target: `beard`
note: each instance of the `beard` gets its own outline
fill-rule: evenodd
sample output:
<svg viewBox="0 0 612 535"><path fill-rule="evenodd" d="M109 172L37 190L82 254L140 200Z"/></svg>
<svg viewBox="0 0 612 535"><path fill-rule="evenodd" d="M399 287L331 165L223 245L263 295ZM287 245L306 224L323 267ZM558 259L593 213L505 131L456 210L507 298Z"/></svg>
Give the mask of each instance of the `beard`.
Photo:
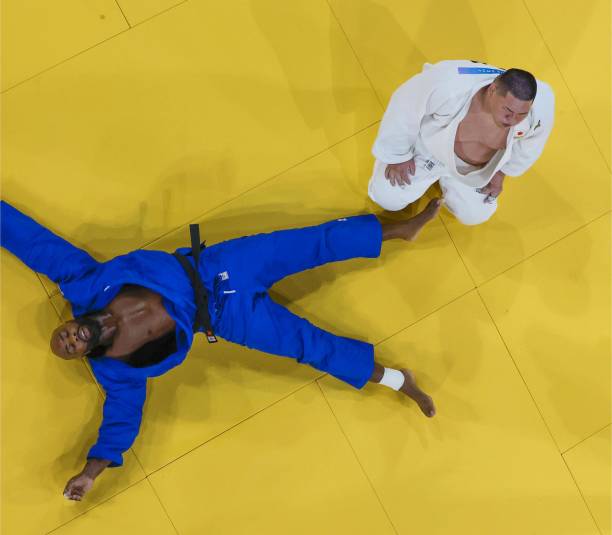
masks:
<svg viewBox="0 0 612 535"><path fill-rule="evenodd" d="M86 327L90 333L90 337L87 342L87 346L86 353L88 353L93 349L101 346L100 340L102 333L102 328L100 324L95 315L89 315L87 316L82 316L74 319L75 322L80 326Z"/></svg>

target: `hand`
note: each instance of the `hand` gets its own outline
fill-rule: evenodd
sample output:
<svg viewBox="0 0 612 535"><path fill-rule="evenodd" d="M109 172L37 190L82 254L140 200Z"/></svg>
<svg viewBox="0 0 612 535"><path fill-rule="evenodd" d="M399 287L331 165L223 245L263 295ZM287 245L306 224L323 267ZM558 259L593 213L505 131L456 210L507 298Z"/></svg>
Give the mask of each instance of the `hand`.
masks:
<svg viewBox="0 0 612 535"><path fill-rule="evenodd" d="M404 184L411 184L409 176L415 175L415 166L414 157L412 159L402 163L392 164L388 164L385 170L385 176L393 186L397 185L400 186Z"/></svg>
<svg viewBox="0 0 612 535"><path fill-rule="evenodd" d="M484 203L491 203L495 201L501 194L503 190L503 183L505 178L505 174L498 170L493 176L489 183L485 186L476 190L479 193L485 195Z"/></svg>
<svg viewBox="0 0 612 535"><path fill-rule="evenodd" d="M81 501L83 497L92 487L94 482L94 478L83 473L80 473L69 480L64 490L63 496L70 500Z"/></svg>

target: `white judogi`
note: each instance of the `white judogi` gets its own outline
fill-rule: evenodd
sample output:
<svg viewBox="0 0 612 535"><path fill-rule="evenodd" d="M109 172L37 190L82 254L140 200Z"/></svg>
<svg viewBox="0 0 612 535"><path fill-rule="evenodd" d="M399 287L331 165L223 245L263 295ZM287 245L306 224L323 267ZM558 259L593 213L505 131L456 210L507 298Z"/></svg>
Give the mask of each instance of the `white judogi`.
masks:
<svg viewBox="0 0 612 535"><path fill-rule="evenodd" d="M509 131L505 150L498 151L484 167L477 169L461 161L454 152L454 142L458 125L467 113L473 96L484 86L488 85L503 71L491 66L466 60L448 60L433 65L425 64L422 72L413 77L399 87L392 96L380 126L378 136L373 147L373 153L376 158L373 175L369 184L369 195L372 200L387 210L400 210L423 195L430 185L439 179L446 207L464 224L477 224L487 220L495 211L497 202L483 203L485 196L475 191L487 184L498 170L510 176L520 176L536 161L542 152L553 125L554 117L554 95L550 86L538 80L536 97L526 118ZM386 165L405 162L415 157L416 172L409 185L393 186L384 176Z"/></svg>

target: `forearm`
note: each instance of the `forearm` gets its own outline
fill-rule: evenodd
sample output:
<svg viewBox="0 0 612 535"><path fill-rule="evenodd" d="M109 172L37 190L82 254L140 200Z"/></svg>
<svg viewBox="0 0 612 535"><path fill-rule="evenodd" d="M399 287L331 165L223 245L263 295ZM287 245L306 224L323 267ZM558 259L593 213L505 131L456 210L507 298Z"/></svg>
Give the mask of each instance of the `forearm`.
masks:
<svg viewBox="0 0 612 535"><path fill-rule="evenodd" d="M88 459L86 464L81 473L93 479L98 477L111 463L110 460L94 458Z"/></svg>
<svg viewBox="0 0 612 535"><path fill-rule="evenodd" d="M57 283L80 274L92 268L97 263L89 254L66 241L8 203L1 201L0 206L1 223L0 228L2 247L9 251L34 271L44 274Z"/></svg>

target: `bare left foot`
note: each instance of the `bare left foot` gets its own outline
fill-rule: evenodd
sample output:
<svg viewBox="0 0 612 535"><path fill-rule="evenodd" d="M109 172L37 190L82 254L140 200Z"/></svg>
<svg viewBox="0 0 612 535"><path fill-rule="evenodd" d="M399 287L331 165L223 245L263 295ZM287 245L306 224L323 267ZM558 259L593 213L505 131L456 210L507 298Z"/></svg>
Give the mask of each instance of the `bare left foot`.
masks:
<svg viewBox="0 0 612 535"><path fill-rule="evenodd" d="M399 390L416 402L423 413L428 417L433 417L436 412L432 398L420 389L417 385L414 376L410 370L406 369L399 370L404 374L405 380L403 385Z"/></svg>
<svg viewBox="0 0 612 535"><path fill-rule="evenodd" d="M441 198L437 198L430 200L425 209L407 220L397 224L403 228L399 229L402 237L409 241L413 241L417 236L424 226L436 216L440 210L441 202Z"/></svg>
<svg viewBox="0 0 612 535"><path fill-rule="evenodd" d="M435 198L429 202L424 210L412 217L404 221L383 224L383 240L400 238L409 241L413 241L417 236L424 226L436 216L440 210L441 202L441 198Z"/></svg>

